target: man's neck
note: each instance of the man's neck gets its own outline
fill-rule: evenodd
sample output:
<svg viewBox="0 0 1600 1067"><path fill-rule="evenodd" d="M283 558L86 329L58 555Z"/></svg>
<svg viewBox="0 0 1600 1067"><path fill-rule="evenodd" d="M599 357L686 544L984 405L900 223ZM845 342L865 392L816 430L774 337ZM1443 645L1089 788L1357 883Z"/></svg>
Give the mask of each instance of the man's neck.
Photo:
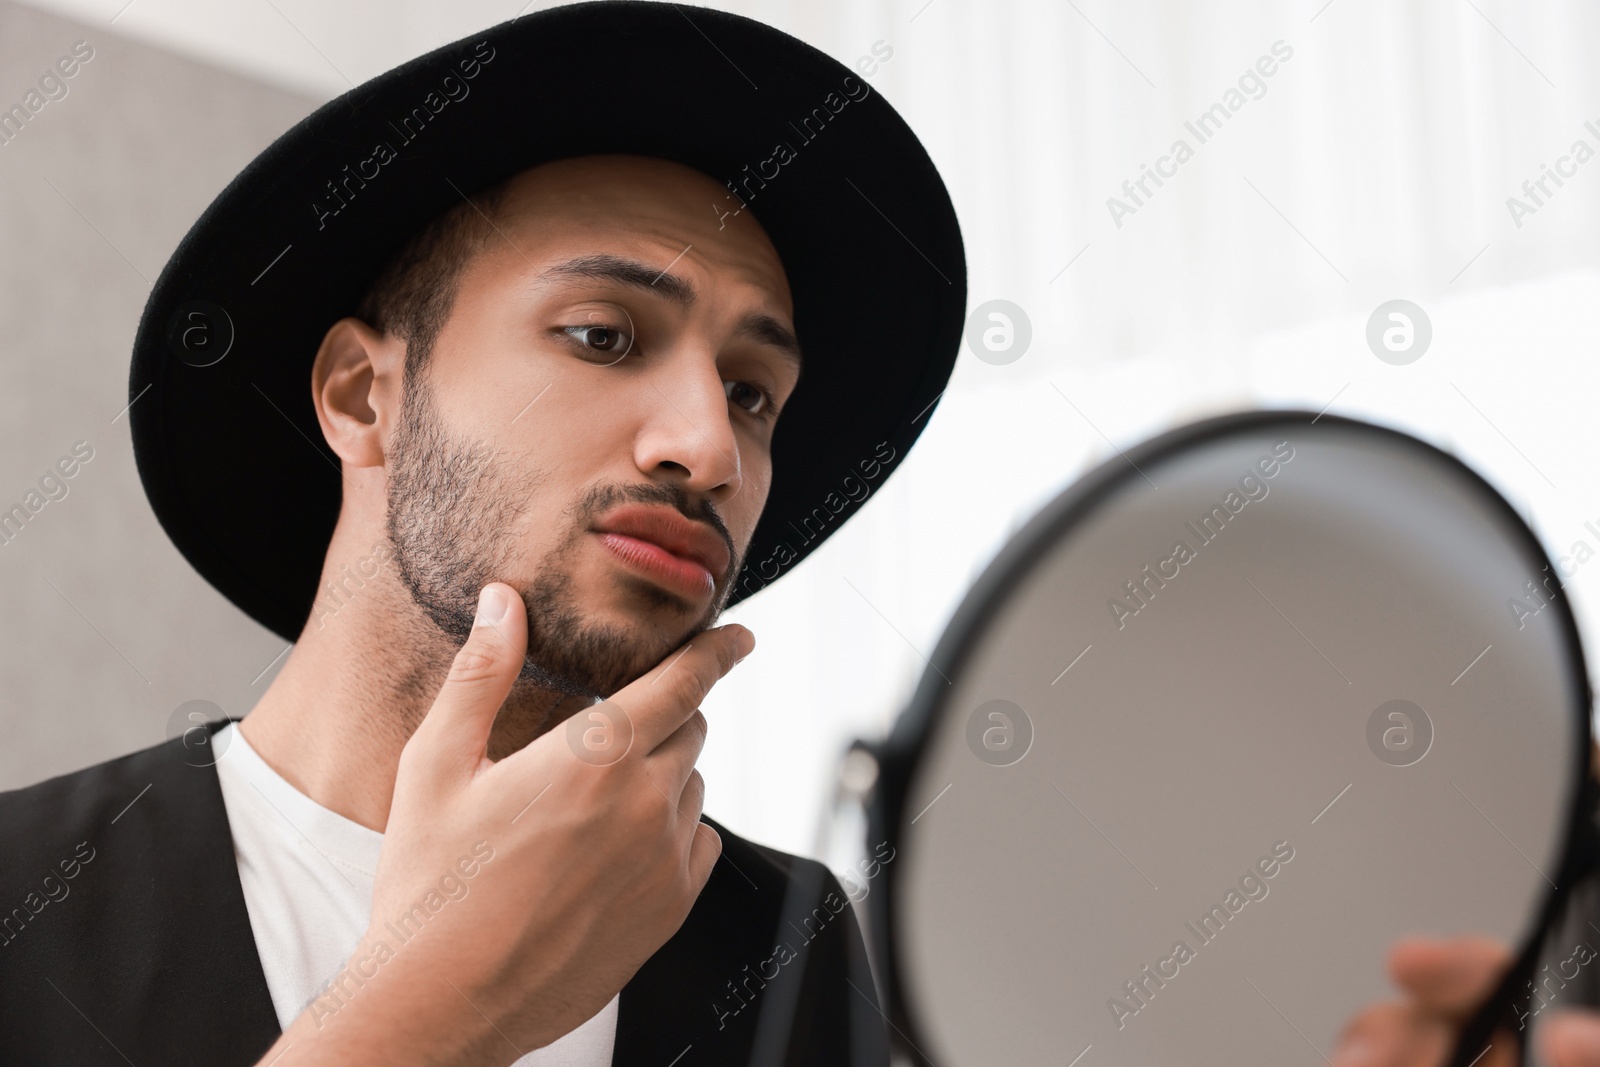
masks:
<svg viewBox="0 0 1600 1067"><path fill-rule="evenodd" d="M456 647L411 600L390 562L356 588L345 582L346 595L331 612L322 601L280 671L241 726L251 746L286 780L317 803L380 833L386 825L401 751L432 705L452 663ZM496 760L516 751L587 702L545 690L530 690L520 684L495 721L489 738L488 756ZM331 549L322 591L343 572Z"/></svg>

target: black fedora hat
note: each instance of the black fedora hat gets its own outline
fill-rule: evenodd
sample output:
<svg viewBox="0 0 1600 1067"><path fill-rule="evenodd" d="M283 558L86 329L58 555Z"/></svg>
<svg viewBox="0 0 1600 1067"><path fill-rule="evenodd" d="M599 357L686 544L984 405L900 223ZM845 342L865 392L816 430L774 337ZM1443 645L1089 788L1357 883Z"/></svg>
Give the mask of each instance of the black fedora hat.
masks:
<svg viewBox="0 0 1600 1067"><path fill-rule="evenodd" d="M129 384L131 430L138 471L155 514L180 551L218 590L264 626L293 641L308 620L342 497L339 461L322 439L309 388L312 359L328 326L352 310L379 270L414 231L470 194L540 162L617 151L672 159L728 183L727 212L749 207L768 233L787 271L807 366L773 439L773 485L730 604L777 579L841 525L904 458L946 385L959 348L966 294L964 253L953 205L927 153L899 115L857 72L791 36L749 19L696 7L624 0L553 8L512 20L408 62L333 99L278 138L223 190L179 244L150 294L136 335Z"/></svg>

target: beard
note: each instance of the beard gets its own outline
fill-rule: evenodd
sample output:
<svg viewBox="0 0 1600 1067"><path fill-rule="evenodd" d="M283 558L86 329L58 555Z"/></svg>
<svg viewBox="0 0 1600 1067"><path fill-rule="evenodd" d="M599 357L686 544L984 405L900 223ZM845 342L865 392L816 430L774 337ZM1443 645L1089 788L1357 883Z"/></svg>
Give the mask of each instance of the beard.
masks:
<svg viewBox="0 0 1600 1067"><path fill-rule="evenodd" d="M400 420L391 443L392 465L388 487L386 526L403 585L418 606L458 648L471 635L480 589L491 581L505 581L518 591L527 612L527 650L518 685L598 700L608 697L658 663L668 652L713 624L728 599L741 561L723 521L706 500L694 511L687 492L675 482L593 486L561 511L570 526L563 538L539 560L531 583L513 581L519 525L548 474L542 471L512 474L496 463L492 447L452 435L440 422L423 371L404 380ZM688 519L709 524L723 537L732 562L704 615L683 629L652 625L642 616L638 627L598 624L586 618L573 587L570 565L596 517L623 502L672 506ZM679 615L684 601L652 584L639 582L636 588L647 604Z"/></svg>

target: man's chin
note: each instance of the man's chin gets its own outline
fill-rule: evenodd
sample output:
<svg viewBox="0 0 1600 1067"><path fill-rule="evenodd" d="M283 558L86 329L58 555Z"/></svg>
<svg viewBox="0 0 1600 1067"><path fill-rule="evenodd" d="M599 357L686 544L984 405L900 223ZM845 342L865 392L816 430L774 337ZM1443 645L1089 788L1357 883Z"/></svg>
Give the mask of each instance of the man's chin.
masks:
<svg viewBox="0 0 1600 1067"><path fill-rule="evenodd" d="M685 642L706 628L701 622L685 629L644 626L635 621L631 626L586 624L560 635L542 634L530 649L519 675L519 681L553 692L597 700L606 699L655 667Z"/></svg>
<svg viewBox="0 0 1600 1067"><path fill-rule="evenodd" d="M604 682L597 683L592 679L581 679L550 670L530 658L526 658L518 675L518 683L541 690L558 693L566 696L585 697L594 700L602 699L611 694L600 691L609 684Z"/></svg>
<svg viewBox="0 0 1600 1067"><path fill-rule="evenodd" d="M591 603L605 603L613 625L645 625L659 630L680 629L691 635L709 626L709 620L718 615L726 595L720 589L708 596L690 598L647 579L632 575L625 575L613 579L604 590L603 599L597 596Z"/></svg>
<svg viewBox="0 0 1600 1067"><path fill-rule="evenodd" d="M713 624L726 596L718 596L715 603L693 604L651 583L629 578L590 584L553 570L544 577L523 583L508 576L496 576L518 590L527 611L527 651L517 686L597 701L607 698L660 663L684 643ZM475 592L488 578L475 578L459 585L462 591L453 597L424 596L413 587L413 600L428 614L452 644L459 646L470 635L475 611Z"/></svg>
<svg viewBox="0 0 1600 1067"><path fill-rule="evenodd" d="M655 643L662 650L657 660L699 633L714 625L725 605L727 590L720 589L706 598L688 599L651 582L629 576L606 584L586 601L590 608L586 615L586 623L616 633L633 632L641 648Z"/></svg>

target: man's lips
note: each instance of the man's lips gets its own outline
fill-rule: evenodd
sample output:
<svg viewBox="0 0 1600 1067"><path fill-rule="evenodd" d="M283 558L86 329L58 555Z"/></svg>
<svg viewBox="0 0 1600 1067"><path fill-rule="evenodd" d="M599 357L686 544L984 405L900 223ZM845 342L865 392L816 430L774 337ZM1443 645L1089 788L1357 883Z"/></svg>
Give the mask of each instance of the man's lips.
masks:
<svg viewBox="0 0 1600 1067"><path fill-rule="evenodd" d="M716 581L726 573L730 562L729 552L721 537L708 526L688 520L670 508L638 505L631 505L611 511L594 528L602 543L625 563L653 578L676 589L699 597L714 591Z"/></svg>

